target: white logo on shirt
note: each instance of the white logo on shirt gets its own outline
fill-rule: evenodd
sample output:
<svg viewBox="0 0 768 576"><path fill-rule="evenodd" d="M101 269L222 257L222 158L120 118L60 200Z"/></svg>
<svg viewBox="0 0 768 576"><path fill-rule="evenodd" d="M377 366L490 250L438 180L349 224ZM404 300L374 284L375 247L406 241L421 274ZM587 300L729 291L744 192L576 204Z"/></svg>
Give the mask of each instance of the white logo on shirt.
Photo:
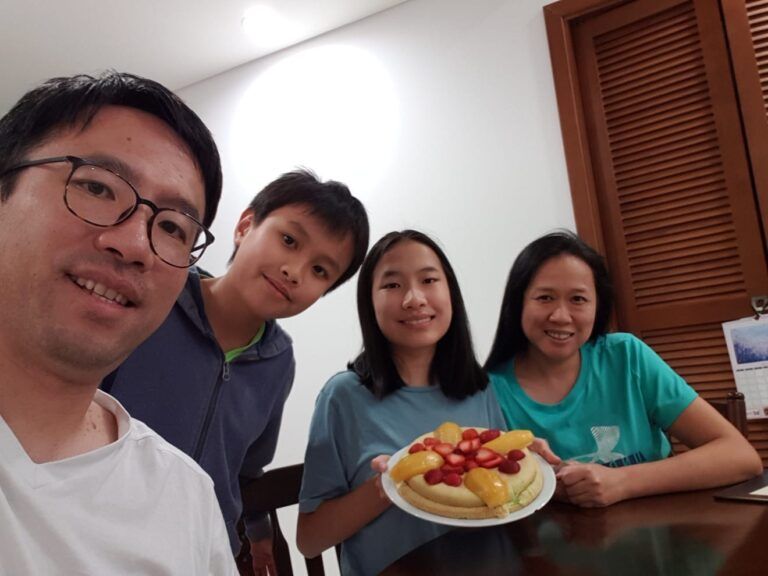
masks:
<svg viewBox="0 0 768 576"><path fill-rule="evenodd" d="M606 463L625 458L624 454L613 451L619 441L621 433L619 426L594 426L590 428L591 434L595 441L597 449L595 452L575 457L574 460L591 463L597 462L602 463Z"/></svg>

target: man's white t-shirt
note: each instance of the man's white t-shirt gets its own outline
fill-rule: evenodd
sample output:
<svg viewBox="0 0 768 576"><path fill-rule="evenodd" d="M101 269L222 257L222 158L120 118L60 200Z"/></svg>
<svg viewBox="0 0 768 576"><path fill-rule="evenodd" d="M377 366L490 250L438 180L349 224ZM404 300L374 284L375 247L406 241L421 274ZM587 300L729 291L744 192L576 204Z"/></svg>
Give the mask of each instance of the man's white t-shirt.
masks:
<svg viewBox="0 0 768 576"><path fill-rule="evenodd" d="M0 576L38 575L95 576L136 574L157 576L172 575L237 575L237 571L211 480L194 461L164 440L143 423L133 419L115 399L97 390L94 401L115 415L118 426L118 441L87 453L59 461L37 464L30 459L5 421L0 416Z"/></svg>

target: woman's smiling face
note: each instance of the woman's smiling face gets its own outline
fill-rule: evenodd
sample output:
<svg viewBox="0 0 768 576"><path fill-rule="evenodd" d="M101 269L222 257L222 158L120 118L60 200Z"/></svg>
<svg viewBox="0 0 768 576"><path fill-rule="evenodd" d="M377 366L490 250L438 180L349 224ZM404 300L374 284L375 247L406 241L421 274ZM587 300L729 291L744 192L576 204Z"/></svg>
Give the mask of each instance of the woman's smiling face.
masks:
<svg viewBox="0 0 768 576"><path fill-rule="evenodd" d="M421 350L433 352L440 339L446 334L452 320L452 307L449 285L439 258L432 249L425 245L411 240L404 240L397 243L381 257L373 272L372 300L377 323L396 354L398 350Z"/></svg>
<svg viewBox="0 0 768 576"><path fill-rule="evenodd" d="M542 356L549 361L560 362L566 361L577 355L581 346L589 340L593 329L597 307L597 299L593 271L581 258L568 254L562 254L545 261L533 277L524 294L522 317L522 329L529 343L528 354Z"/></svg>

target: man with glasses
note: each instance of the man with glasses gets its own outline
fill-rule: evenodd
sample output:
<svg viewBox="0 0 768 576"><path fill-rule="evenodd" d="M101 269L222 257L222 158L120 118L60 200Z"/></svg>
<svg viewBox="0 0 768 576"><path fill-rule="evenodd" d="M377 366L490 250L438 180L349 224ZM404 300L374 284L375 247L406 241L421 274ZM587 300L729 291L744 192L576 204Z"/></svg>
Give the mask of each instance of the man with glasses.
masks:
<svg viewBox="0 0 768 576"><path fill-rule="evenodd" d="M112 397L97 389L102 378L122 362L134 348L160 325L183 287L189 267L214 239L207 228L215 215L221 191L221 167L215 144L199 118L173 94L157 83L131 75L111 73L95 78L84 76L53 79L25 95L0 123L0 464L0 567L7 574L237 574L211 480L193 461L129 415Z"/></svg>

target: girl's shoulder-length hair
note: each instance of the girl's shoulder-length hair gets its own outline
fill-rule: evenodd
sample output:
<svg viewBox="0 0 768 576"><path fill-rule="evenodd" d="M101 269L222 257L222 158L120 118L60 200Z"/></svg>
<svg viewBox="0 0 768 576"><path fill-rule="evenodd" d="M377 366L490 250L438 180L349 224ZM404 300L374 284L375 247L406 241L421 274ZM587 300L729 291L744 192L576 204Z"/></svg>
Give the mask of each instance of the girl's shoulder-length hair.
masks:
<svg viewBox="0 0 768 576"><path fill-rule="evenodd" d="M360 269L357 288L357 303L363 341L362 352L347 366L357 374L363 384L379 399L406 385L398 374L392 355L390 345L377 323L372 299L374 271L382 256L400 242L409 241L420 243L431 249L440 261L448 284L452 308L452 317L448 330L437 344L429 371L430 384L439 386L445 395L452 398L462 399L487 388L488 380L475 355L465 306L454 270L444 252L435 241L422 232L408 229L387 233L371 248Z"/></svg>

